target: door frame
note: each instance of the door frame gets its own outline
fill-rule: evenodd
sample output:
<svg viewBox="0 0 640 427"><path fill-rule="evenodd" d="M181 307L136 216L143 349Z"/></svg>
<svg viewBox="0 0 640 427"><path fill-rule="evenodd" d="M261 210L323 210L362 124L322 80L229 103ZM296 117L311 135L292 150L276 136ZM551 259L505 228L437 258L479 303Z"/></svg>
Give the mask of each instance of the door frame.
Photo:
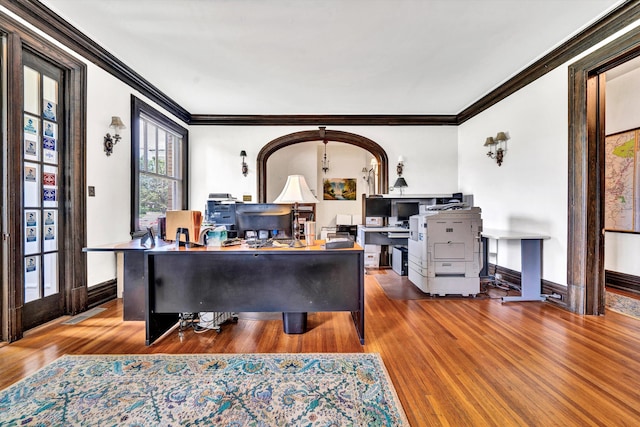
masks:
<svg viewBox="0 0 640 427"><path fill-rule="evenodd" d="M59 286L64 295L65 314L75 314L86 309L87 303L86 258L82 252L86 242L86 202L84 189L86 188L85 154L86 138L86 65L29 29L0 13L0 32L6 39L6 64L4 68L7 94L5 138L3 142L6 161L5 180L2 191L12 188L20 188L21 172L22 144L22 100L23 96L22 67L22 53L25 48L62 69L65 83L64 99L65 105L66 150L62 153L65 170L61 175L67 179L65 186L67 190L64 216L67 222L60 240L61 250L64 254L64 280ZM20 339L24 332L22 317L24 300L23 277L24 273L22 265L24 219L21 214L22 194L6 194L7 205L3 220L7 226L3 231L2 248L3 276L2 297L6 304L2 306L1 339L10 342Z"/></svg>
<svg viewBox="0 0 640 427"><path fill-rule="evenodd" d="M640 55L640 28L635 28L619 38L570 65L568 69L569 83L568 91L569 107L569 181L568 208L567 307L572 311L579 314L596 315L604 314L605 301L604 248L604 153L605 131L604 121L605 101L605 87L604 72Z"/></svg>

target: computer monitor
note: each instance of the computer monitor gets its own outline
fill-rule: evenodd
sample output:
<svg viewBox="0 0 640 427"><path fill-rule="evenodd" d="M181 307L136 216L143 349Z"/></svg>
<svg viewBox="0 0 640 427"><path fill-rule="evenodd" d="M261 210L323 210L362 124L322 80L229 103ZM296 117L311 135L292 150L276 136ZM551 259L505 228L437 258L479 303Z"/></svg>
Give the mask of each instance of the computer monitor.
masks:
<svg viewBox="0 0 640 427"><path fill-rule="evenodd" d="M254 231L257 233L260 231L269 231L269 237L273 237L273 233L276 229L278 238L290 239L292 235L292 207L288 204L237 204L235 213L236 227L239 238L244 238L247 231Z"/></svg>
<svg viewBox="0 0 640 427"><path fill-rule="evenodd" d="M365 202L365 217L391 217L391 199L387 198L377 197L368 197Z"/></svg>
<svg viewBox="0 0 640 427"><path fill-rule="evenodd" d="M419 202L396 202L396 217L398 221L409 221L410 216L417 215L419 212Z"/></svg>

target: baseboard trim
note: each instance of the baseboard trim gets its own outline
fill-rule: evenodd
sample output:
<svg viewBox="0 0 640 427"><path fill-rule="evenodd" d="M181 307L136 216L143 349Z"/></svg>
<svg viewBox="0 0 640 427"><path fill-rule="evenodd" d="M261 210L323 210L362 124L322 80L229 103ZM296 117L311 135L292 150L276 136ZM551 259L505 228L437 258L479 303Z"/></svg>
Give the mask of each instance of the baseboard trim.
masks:
<svg viewBox="0 0 640 427"><path fill-rule="evenodd" d="M547 295L553 295L556 297L547 299L548 301L558 305L566 309L567 307L566 300L567 302L567 287L560 284L543 279L541 286L541 293ZM500 275L501 279L518 287L521 287L521 272L497 265L489 263L488 266L488 274L494 276L497 274Z"/></svg>
<svg viewBox="0 0 640 427"><path fill-rule="evenodd" d="M112 279L88 288L88 309L93 308L111 300L115 299L117 296L117 279Z"/></svg>
<svg viewBox="0 0 640 427"><path fill-rule="evenodd" d="M615 289L640 295L640 276L637 276L624 273L617 272L615 271L605 270L605 282L606 286Z"/></svg>

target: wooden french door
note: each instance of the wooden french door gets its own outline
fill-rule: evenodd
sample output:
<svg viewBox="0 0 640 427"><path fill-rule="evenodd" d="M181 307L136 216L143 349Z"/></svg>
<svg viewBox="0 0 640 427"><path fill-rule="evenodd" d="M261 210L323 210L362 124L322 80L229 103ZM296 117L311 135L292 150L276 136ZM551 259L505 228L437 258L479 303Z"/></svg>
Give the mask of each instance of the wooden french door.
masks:
<svg viewBox="0 0 640 427"><path fill-rule="evenodd" d="M65 135L64 74L64 70L27 51L23 51L23 78L22 181L21 179L23 236L20 263L22 267L23 315L23 330L29 329L65 314L65 298L63 282L64 272L64 251L60 250L64 246L65 202L64 150Z"/></svg>

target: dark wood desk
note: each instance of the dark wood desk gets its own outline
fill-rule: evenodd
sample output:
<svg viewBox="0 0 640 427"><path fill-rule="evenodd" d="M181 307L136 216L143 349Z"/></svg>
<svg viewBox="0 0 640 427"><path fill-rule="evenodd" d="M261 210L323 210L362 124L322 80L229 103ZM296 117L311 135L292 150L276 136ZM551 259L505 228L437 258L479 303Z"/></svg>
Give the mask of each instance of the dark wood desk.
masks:
<svg viewBox="0 0 640 427"><path fill-rule="evenodd" d="M83 248L83 252L106 252L123 253L123 319L126 321L138 321L145 320L145 291L144 268L144 251L151 249L150 242L143 246L140 239L135 239L131 241L93 246ZM160 241L157 246L170 244L169 243Z"/></svg>
<svg viewBox="0 0 640 427"><path fill-rule="evenodd" d="M190 248L170 246L144 251L146 291L146 345L151 344L176 324L178 312L283 312L285 323L288 315L295 316L301 313L328 311L350 311L361 343L364 344L364 251L358 245L348 249L325 250L318 241L316 246L298 249L288 248L265 248L255 249L244 247L214 248L210 247Z"/></svg>

